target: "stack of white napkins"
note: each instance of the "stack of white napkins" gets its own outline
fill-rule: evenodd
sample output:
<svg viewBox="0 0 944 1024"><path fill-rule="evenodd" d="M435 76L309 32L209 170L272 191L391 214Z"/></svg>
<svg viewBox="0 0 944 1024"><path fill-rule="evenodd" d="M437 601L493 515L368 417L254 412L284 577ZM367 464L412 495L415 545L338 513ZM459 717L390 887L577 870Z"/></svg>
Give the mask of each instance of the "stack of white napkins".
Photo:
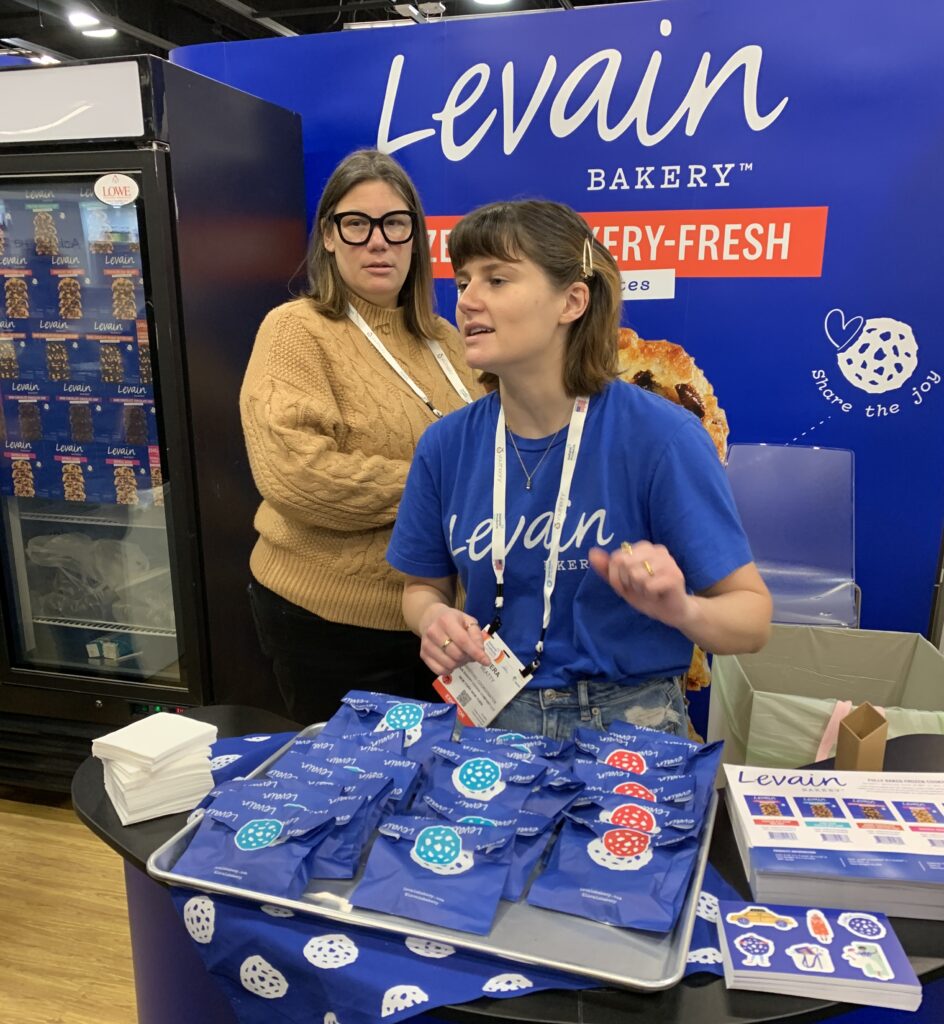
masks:
<svg viewBox="0 0 944 1024"><path fill-rule="evenodd" d="M123 826L194 808L214 786L210 766L210 745L217 739L217 727L175 714L157 713L93 741L92 754L103 761L105 788Z"/></svg>

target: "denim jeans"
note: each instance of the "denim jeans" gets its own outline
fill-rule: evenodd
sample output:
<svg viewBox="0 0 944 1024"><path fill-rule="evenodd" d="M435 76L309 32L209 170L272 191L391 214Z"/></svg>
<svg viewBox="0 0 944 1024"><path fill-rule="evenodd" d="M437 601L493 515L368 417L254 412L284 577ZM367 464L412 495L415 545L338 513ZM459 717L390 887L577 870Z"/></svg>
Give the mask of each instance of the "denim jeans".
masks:
<svg viewBox="0 0 944 1024"><path fill-rule="evenodd" d="M490 725L504 730L545 735L555 739L569 739L576 728L583 727L604 731L614 722L622 721L686 737L688 722L682 687L684 677L659 677L634 686L581 681L574 688L558 689L525 689L504 708Z"/></svg>

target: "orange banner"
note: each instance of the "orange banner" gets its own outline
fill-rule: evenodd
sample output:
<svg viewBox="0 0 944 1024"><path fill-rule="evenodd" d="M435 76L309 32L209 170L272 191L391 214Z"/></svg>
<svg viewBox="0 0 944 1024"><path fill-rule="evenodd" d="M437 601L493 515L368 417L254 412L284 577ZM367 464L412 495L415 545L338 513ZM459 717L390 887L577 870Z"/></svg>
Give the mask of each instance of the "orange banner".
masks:
<svg viewBox="0 0 944 1024"><path fill-rule="evenodd" d="M771 208L674 211L625 211L583 214L597 239L612 253L621 270L672 269L679 278L736 277L821 277L828 208L822 207ZM427 222L434 277L450 278L451 266L448 253L448 234L460 218L456 216L429 216Z"/></svg>

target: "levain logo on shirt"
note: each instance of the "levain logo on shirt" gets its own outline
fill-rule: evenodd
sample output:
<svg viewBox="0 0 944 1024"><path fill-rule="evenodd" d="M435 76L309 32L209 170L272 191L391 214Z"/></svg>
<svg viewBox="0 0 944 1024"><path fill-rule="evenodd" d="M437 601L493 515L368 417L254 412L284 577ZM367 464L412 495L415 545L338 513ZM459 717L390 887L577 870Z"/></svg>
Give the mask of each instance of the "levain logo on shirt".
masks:
<svg viewBox="0 0 944 1024"><path fill-rule="evenodd" d="M562 553L572 548L581 548L587 545L603 547L612 542L614 535L606 529L606 509L600 508L590 513L583 512L573 525L565 520L565 532L562 536L559 551ZM550 548L550 539L553 522L553 510L548 510L528 522L525 516L520 516L506 540L506 555L520 541L527 550L542 547L546 550ZM458 517L455 513L449 520L449 538L450 550L453 557L466 553L472 561L479 561L490 554L492 545L492 518L488 517L480 521L471 531L463 543L457 543L454 536Z"/></svg>

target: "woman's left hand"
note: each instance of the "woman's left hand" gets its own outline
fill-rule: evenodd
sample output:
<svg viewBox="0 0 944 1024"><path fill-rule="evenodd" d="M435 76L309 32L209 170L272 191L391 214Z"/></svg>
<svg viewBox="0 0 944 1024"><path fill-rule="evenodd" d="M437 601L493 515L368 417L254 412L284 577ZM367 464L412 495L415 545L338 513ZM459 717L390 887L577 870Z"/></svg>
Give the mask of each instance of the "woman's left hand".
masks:
<svg viewBox="0 0 944 1024"><path fill-rule="evenodd" d="M655 545L644 539L630 543L624 542L620 549L610 554L600 548L592 548L588 555L592 566L628 604L641 613L666 625L684 632L695 611L693 597L687 591L684 575L670 552L662 545Z"/></svg>

